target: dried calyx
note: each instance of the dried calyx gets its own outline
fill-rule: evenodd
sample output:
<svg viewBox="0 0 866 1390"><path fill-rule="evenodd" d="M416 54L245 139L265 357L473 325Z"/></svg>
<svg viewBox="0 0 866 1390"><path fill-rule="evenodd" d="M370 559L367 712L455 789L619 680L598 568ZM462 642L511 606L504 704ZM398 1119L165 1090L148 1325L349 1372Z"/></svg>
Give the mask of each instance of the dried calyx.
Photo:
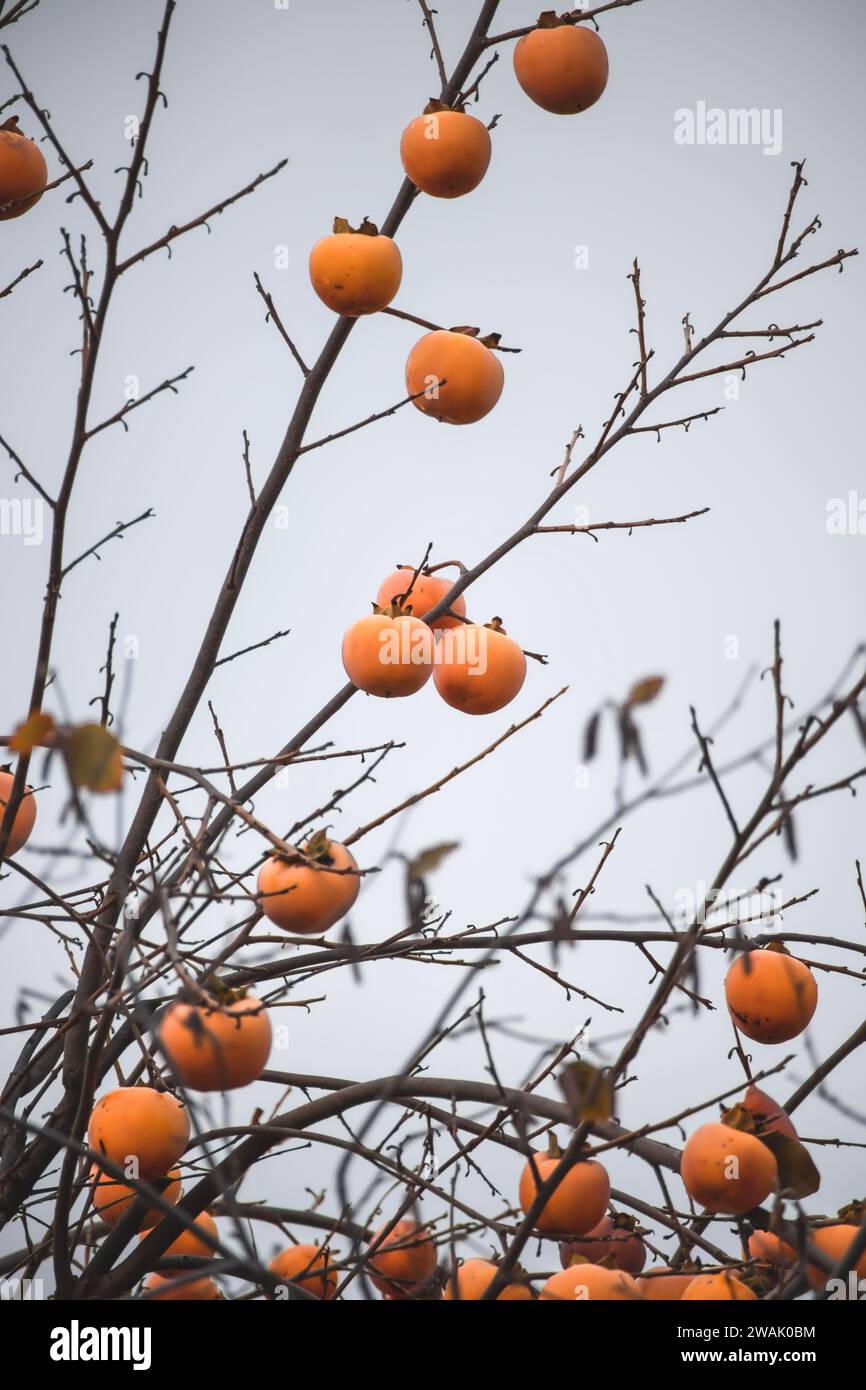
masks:
<svg viewBox="0 0 866 1390"><path fill-rule="evenodd" d="M484 346L491 350L495 350L501 341L502 333L494 332L481 336L479 327L463 325L452 326L448 331L471 337L476 339Z"/></svg>
<svg viewBox="0 0 866 1390"><path fill-rule="evenodd" d="M365 217L359 227L353 227L347 219L338 216L334 218L332 234L351 234L375 237L379 236L379 230L375 223Z"/></svg>
<svg viewBox="0 0 866 1390"><path fill-rule="evenodd" d="M397 598L402 598L405 596L397 595L394 602L383 606L373 602L372 606L374 615L387 617L392 619L401 617L410 616L412 613L412 607L411 603L401 603L396 601Z"/></svg>

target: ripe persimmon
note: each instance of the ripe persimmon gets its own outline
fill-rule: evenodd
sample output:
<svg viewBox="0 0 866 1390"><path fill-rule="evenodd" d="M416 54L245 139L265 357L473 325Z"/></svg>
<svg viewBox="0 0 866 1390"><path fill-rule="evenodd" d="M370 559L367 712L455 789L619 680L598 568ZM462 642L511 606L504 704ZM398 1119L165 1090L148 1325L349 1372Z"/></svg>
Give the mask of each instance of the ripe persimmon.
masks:
<svg viewBox="0 0 866 1390"><path fill-rule="evenodd" d="M768 1044L787 1042L802 1033L814 1015L818 996L817 983L809 968L775 943L770 947L749 951L735 959L726 976L725 993L729 1012L738 1029L752 1040Z"/></svg>
<svg viewBox="0 0 866 1390"><path fill-rule="evenodd" d="M406 365L406 389L414 404L423 413L450 424L463 425L477 422L489 413L499 400L504 386L504 372L501 362L489 344L499 340L492 338L484 340L461 331L440 329L427 334L418 341L410 353Z"/></svg>
<svg viewBox="0 0 866 1390"><path fill-rule="evenodd" d="M456 1276L452 1273L448 1277L443 1295L444 1301L479 1301L497 1274L497 1266L491 1261L479 1258L471 1258L459 1265ZM531 1288L526 1282L516 1281L506 1284L497 1296L496 1301L533 1301L533 1294Z"/></svg>
<svg viewBox="0 0 866 1390"><path fill-rule="evenodd" d="M713 1274L702 1274L694 1277L682 1295L682 1301L757 1301L757 1294L740 1279L726 1270Z"/></svg>
<svg viewBox="0 0 866 1390"><path fill-rule="evenodd" d="M540 26L521 38L515 48L513 56L514 71L521 88L537 105L554 114L571 115L584 111L596 103L604 91L608 81L608 58L604 43L594 31L582 25L569 25L551 21L550 27Z"/></svg>
<svg viewBox="0 0 866 1390"><path fill-rule="evenodd" d="M812 1229L809 1234L809 1240L835 1264L845 1255L860 1228L854 1224L840 1223ZM814 1265L809 1265L807 1271L810 1283L815 1290L823 1290L826 1286L830 1274ZM866 1279L866 1252L863 1252L853 1267L858 1279Z"/></svg>
<svg viewBox="0 0 866 1390"><path fill-rule="evenodd" d="M130 1208L138 1196L136 1189L115 1179L109 1174L101 1171L97 1165L93 1165L90 1172L93 1207L105 1223L112 1227L117 1224ZM149 1184L159 1191L164 1201L174 1205L179 1200L182 1189L180 1170L174 1167L165 1177L151 1179ZM152 1228L163 1214L155 1207L143 1212L139 1226L139 1230Z"/></svg>
<svg viewBox="0 0 866 1390"><path fill-rule="evenodd" d="M398 1221L369 1259L370 1276L375 1287L391 1300L404 1300L421 1291L432 1279L437 1267L436 1247L428 1231L416 1221L404 1219ZM379 1237L378 1231L371 1244L377 1244Z"/></svg>
<svg viewBox="0 0 866 1390"><path fill-rule="evenodd" d="M48 181L46 162L39 147L34 142L17 129L18 116L13 116L0 126L0 220L8 220L20 216L34 206L41 196Z"/></svg>
<svg viewBox="0 0 866 1390"><path fill-rule="evenodd" d="M794 1249L773 1232L761 1230L755 1230L748 1238L748 1248L749 1254L753 1259L780 1267L794 1263L797 1257Z"/></svg>
<svg viewBox="0 0 866 1390"><path fill-rule="evenodd" d="M681 1299L686 1289L696 1276L694 1270L681 1272L664 1265L652 1266L637 1282L646 1301L676 1301Z"/></svg>
<svg viewBox="0 0 866 1390"><path fill-rule="evenodd" d="M548 1199L535 1223L536 1231L563 1236L578 1236L592 1230L604 1217L610 1197L610 1186L607 1172L601 1164L593 1160L579 1160L570 1169L553 1194ZM562 1160L559 1152L539 1151L534 1154L534 1165L538 1175L538 1182L532 1164L527 1163L522 1172L519 1185L519 1201L524 1213L528 1212L538 1192L539 1182L544 1182L551 1176Z"/></svg>
<svg viewBox="0 0 866 1390"><path fill-rule="evenodd" d="M91 1114L88 1130L89 1145L96 1155L103 1155L125 1170L128 1174L146 1181L165 1175L181 1156L189 1140L190 1128L187 1112L174 1095L145 1086L115 1088L97 1101Z"/></svg>
<svg viewBox="0 0 866 1390"><path fill-rule="evenodd" d="M776 1160L770 1149L753 1134L724 1123L711 1122L703 1125L690 1136L682 1151L680 1171L684 1186L692 1199L712 1213L742 1215L760 1205L775 1187L778 1173Z"/></svg>
<svg viewBox="0 0 866 1390"><path fill-rule="evenodd" d="M643 1301L643 1296L635 1280L623 1271L579 1261L548 1279L541 1291L540 1297L541 1301Z"/></svg>
<svg viewBox="0 0 866 1390"><path fill-rule="evenodd" d="M390 237L380 235L375 225L365 220L359 229L352 229L344 219L336 218L332 234L319 240L311 250L309 266L312 285L321 300L338 315L356 317L380 311L390 303L398 292L402 277L402 262L399 250Z"/></svg>
<svg viewBox="0 0 866 1390"><path fill-rule="evenodd" d="M192 1255L212 1258L215 1254L213 1247L200 1237L192 1227L186 1227L158 1258ZM219 1237L217 1227L212 1216L206 1211L200 1213L195 1219L194 1226L205 1232L215 1240ZM143 1242L151 1233L152 1227L141 1232L139 1238ZM160 1213L160 1220L165 1218Z"/></svg>
<svg viewBox="0 0 866 1390"><path fill-rule="evenodd" d="M192 1280L182 1283L176 1282L184 1276L180 1270L169 1274L152 1273L145 1282L144 1289L150 1292L153 1299L163 1301L214 1301L221 1297L219 1288L211 1278Z"/></svg>
<svg viewBox="0 0 866 1390"><path fill-rule="evenodd" d="M373 613L355 622L345 633L342 644L342 661L348 678L361 690L368 694L385 698L406 697L419 691L432 674L435 646L432 629L419 618L392 605L384 610L375 605Z"/></svg>
<svg viewBox="0 0 866 1390"><path fill-rule="evenodd" d="M357 863L349 851L337 841L328 839L324 832L318 832L303 846L303 856L292 860L276 856L269 857L260 870L258 884L263 914L274 924L294 934L322 934L347 914L356 900L360 886Z"/></svg>
<svg viewBox="0 0 866 1390"><path fill-rule="evenodd" d="M452 586L452 580L421 571L412 584L414 570L413 566L398 566L380 585L376 602L382 609L394 604L411 611L416 618L425 619L428 612L447 595ZM460 626L459 618L466 615L466 598L460 593L450 606L455 616L443 615L429 624L433 630L440 630Z"/></svg>
<svg viewBox="0 0 866 1390"><path fill-rule="evenodd" d="M32 832L36 819L37 810L35 796L29 786L26 786L13 820L11 831L8 838L5 854L11 856L18 852L24 845ZM0 824L11 796L14 779L13 774L0 770Z"/></svg>
<svg viewBox="0 0 866 1390"><path fill-rule="evenodd" d="M439 694L449 705L468 714L481 715L498 711L516 697L523 685L526 674L526 658L521 648L505 631L497 617L489 625L461 624L459 629L445 633L439 644L434 671L434 683Z"/></svg>
<svg viewBox="0 0 866 1390"><path fill-rule="evenodd" d="M220 1008L214 1008L201 1004L176 1001L165 1011L158 1028L159 1043L176 1076L183 1086L200 1091L226 1091L247 1085L258 1078L267 1063L271 1044L271 1027L266 1009L254 995L243 992L237 997L230 996Z"/></svg>
<svg viewBox="0 0 866 1390"><path fill-rule="evenodd" d="M797 1132L793 1123L785 1111L766 1093L753 1084L749 1084L741 1104L754 1115L759 1129L764 1132L778 1132L797 1139Z"/></svg>
<svg viewBox="0 0 866 1390"><path fill-rule="evenodd" d="M599 1263L603 1261L613 1268L619 1269L633 1276L639 1275L645 1264L647 1253L646 1247L641 1239L635 1232L635 1219L623 1214L612 1217L608 1214L580 1239L564 1242L560 1246L560 1256L563 1268L568 1268L576 1255L591 1263Z"/></svg>
<svg viewBox="0 0 866 1390"><path fill-rule="evenodd" d="M271 1261L268 1268L279 1280L297 1285L321 1300L333 1299L339 1282L336 1270L330 1268L331 1258L329 1251L310 1243L289 1246Z"/></svg>
<svg viewBox="0 0 866 1390"><path fill-rule="evenodd" d="M439 101L430 101L423 114L412 120L403 132L400 148L401 159L408 178L421 190L431 196L450 199L465 195L477 187L486 173L491 157L491 140L487 128L473 116L449 108Z"/></svg>

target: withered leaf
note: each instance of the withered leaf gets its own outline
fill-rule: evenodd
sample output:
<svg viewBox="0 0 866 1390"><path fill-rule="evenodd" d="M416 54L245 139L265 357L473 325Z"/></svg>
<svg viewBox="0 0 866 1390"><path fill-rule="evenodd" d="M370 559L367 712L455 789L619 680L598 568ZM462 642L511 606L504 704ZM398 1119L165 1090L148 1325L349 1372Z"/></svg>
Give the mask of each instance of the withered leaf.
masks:
<svg viewBox="0 0 866 1390"><path fill-rule="evenodd" d="M798 1140L777 1131L773 1131L759 1135L760 1140L773 1154L777 1161L781 1191L794 1199L802 1199L811 1195L819 1189L821 1182L821 1177L807 1150Z"/></svg>
<svg viewBox="0 0 866 1390"><path fill-rule="evenodd" d="M576 1120L589 1121L607 1121L613 1116L613 1088L609 1072L597 1068L585 1061L575 1061L566 1066L557 1079Z"/></svg>
<svg viewBox="0 0 866 1390"><path fill-rule="evenodd" d="M649 703L656 699L664 686L666 679L662 676L649 676L634 683L630 690L625 703L627 708L631 708Z"/></svg>
<svg viewBox="0 0 866 1390"><path fill-rule="evenodd" d="M583 761L588 763L595 758L598 748L598 738L600 726L601 711L597 710L590 717L586 725L584 733Z"/></svg>
<svg viewBox="0 0 866 1390"><path fill-rule="evenodd" d="M10 748L19 753L27 755L31 753L35 747L44 746L50 742L55 734L56 728L54 721L51 716L35 710L30 715L27 720L19 725L15 730L9 744Z"/></svg>
<svg viewBox="0 0 866 1390"><path fill-rule="evenodd" d="M122 756L118 740L101 724L90 723L78 726L63 737L61 745L71 780L75 786L100 793L120 790L122 779Z"/></svg>
<svg viewBox="0 0 866 1390"><path fill-rule="evenodd" d="M412 861L409 866L410 878L423 879L440 865L446 857L459 848L459 842L443 842L419 853Z"/></svg>

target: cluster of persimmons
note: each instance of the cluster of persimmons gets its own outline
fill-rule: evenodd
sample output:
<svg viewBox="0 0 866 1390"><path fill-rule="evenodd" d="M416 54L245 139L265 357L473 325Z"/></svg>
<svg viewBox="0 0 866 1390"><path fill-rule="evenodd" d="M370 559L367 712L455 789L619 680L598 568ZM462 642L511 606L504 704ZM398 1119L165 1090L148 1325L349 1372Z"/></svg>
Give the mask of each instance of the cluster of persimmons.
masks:
<svg viewBox="0 0 866 1390"><path fill-rule="evenodd" d="M537 1237L557 1243L563 1268L535 1290L529 1274L517 1267L499 1294L501 1300L753 1300L768 1269L791 1266L798 1257L792 1246L771 1230L754 1230L736 1274L682 1263L645 1268L648 1251L634 1218L610 1210L609 1174L598 1160L583 1155L567 1172L534 1220ZM496 619L483 627L468 623L462 594L442 609L453 585L430 568L402 566L382 581L373 614L358 621L344 634L344 667L357 688L381 698L413 694L431 677L442 699L459 710L482 715L502 708L519 692L526 674L525 655ZM112 1227L139 1201L142 1238L181 1197L180 1162L191 1136L187 1108L171 1091L138 1084L112 1090L96 1102L89 1121L90 1193L95 1212ZM258 1080L268 1062L272 1032L266 1008L254 994L214 982L169 1004L158 1026L158 1047L176 1083L187 1092L226 1092ZM692 1133L682 1152L681 1177L690 1200L711 1215L745 1217L783 1187L772 1136L797 1137L790 1119L769 1096L751 1084L741 1104ZM263 863L258 882L261 911L274 925L294 935L321 935L345 917L359 895L360 869L349 850L320 830L293 854L273 854ZM472 329L436 329L417 342L406 363L407 394L422 413L455 426L477 422L495 407L505 383L495 335L480 339ZM546 13L515 48L514 67L520 86L539 106L558 114L575 114L597 102L607 82L607 53L595 32ZM740 955L729 969L724 988L732 1019L742 1034L760 1044L782 1044L803 1032L817 1006L817 987L810 969L778 945ZM354 317L378 312L390 305L400 286L403 265L397 245L366 220L356 231L338 218L333 231L312 249L309 274L318 296L337 314ZM495 1261L473 1257L442 1275L434 1234L417 1222L403 1218L373 1237L367 1267L374 1285L387 1299L479 1300L498 1273ZM445 200L467 194L482 181L491 157L490 131L467 112L435 101L403 131L400 157L417 190ZM48 180L39 148L16 130L14 118L0 128L0 218L17 217L37 202ZM323 1300L335 1297L342 1277L339 1257L327 1247L295 1243L269 1265L273 1276ZM517 1200L525 1213L563 1157L554 1137L545 1151L533 1154L519 1177ZM166 1255L212 1256L218 1236L214 1217L205 1212L167 1248ZM220 1288L207 1274L183 1284L153 1272L146 1286L154 1298L217 1299ZM843 1254L857 1230L851 1219L809 1227L808 1239L833 1261ZM27 841L36 819L35 798L28 787L14 818L7 853L16 854ZM159 1193L162 1204L149 1209L138 1197L137 1181ZM10 798L12 775L0 771L0 811ZM814 1288L824 1287L827 1273L810 1265L807 1272ZM857 1272L866 1277L866 1255Z"/></svg>

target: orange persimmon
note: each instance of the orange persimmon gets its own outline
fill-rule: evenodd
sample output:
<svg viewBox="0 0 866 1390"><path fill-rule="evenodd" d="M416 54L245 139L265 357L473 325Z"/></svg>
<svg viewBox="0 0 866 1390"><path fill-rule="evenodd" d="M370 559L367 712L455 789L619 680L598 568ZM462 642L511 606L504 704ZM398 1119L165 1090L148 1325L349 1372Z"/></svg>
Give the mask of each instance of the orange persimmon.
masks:
<svg viewBox="0 0 866 1390"><path fill-rule="evenodd" d="M183 1277L181 1270L168 1274L154 1273L149 1276L144 1285L144 1289L151 1292L153 1300L168 1301L214 1301L221 1297L219 1289L215 1282L209 1278L193 1280L180 1284L175 1281Z"/></svg>
<svg viewBox="0 0 866 1390"><path fill-rule="evenodd" d="M576 1255L591 1263L606 1261L610 1266L635 1276L641 1273L648 1253L642 1239L635 1233L635 1219L625 1215L606 1216L579 1239L560 1244L560 1258L564 1269L568 1268Z"/></svg>
<svg viewBox="0 0 866 1390"><path fill-rule="evenodd" d="M521 647L506 633L498 617L488 624L461 624L458 629L445 633L440 641L434 669L434 683L438 692L448 705L469 714L482 715L498 711L511 702L522 688L526 674L526 659Z"/></svg>
<svg viewBox="0 0 866 1390"><path fill-rule="evenodd" d="M477 422L489 413L499 400L504 386L504 372L501 362L489 345L494 339L483 340L464 332L441 329L427 334L418 341L410 353L406 365L406 389L415 406L424 413L449 424L462 425Z"/></svg>
<svg viewBox="0 0 866 1390"><path fill-rule="evenodd" d="M785 1111L766 1093L753 1084L749 1084L741 1104L753 1114L760 1129L766 1132L777 1132L796 1139L797 1132L793 1123Z"/></svg>
<svg viewBox="0 0 866 1390"><path fill-rule="evenodd" d="M356 317L380 311L390 303L398 292L402 277L402 262L399 250L391 238L380 234L374 225L366 220L358 230L351 228L345 219L336 218L333 233L319 240L311 250L309 266L312 285L321 300L336 313L348 317Z"/></svg>
<svg viewBox="0 0 866 1390"><path fill-rule="evenodd" d="M413 1220L404 1219L397 1222L369 1259L370 1276L375 1287L391 1300L404 1300L421 1291L432 1279L437 1267L436 1247L427 1229ZM376 1244L380 1238L377 1231L372 1244Z"/></svg>
<svg viewBox="0 0 866 1390"><path fill-rule="evenodd" d="M138 1195L136 1189L115 1179L107 1173L101 1171L97 1165L92 1165L90 1172L93 1208L107 1225L114 1227L132 1206ZM163 1200L173 1205L178 1202L182 1190L180 1170L174 1167L165 1177L150 1179L150 1185L160 1192ZM163 1214L157 1207L143 1212L138 1230L152 1228Z"/></svg>
<svg viewBox="0 0 866 1390"><path fill-rule="evenodd" d="M802 1033L814 1015L818 997L817 983L809 968L779 945L775 944L767 948L748 951L734 960L725 978L725 994L729 1012L738 1029L752 1040L768 1044L787 1042Z"/></svg>
<svg viewBox="0 0 866 1390"><path fill-rule="evenodd" d="M409 611L417 618L425 619L428 612L447 595L454 581L421 571L413 583L414 566L398 566L380 585L376 602L380 608L396 605ZM443 615L429 624L433 630L440 630L460 626L459 618L466 615L466 598L461 594L452 602L451 609L456 616Z"/></svg>
<svg viewBox="0 0 866 1390"><path fill-rule="evenodd" d="M571 115L584 111L596 103L604 91L608 80L608 58L604 43L594 31L581 25L569 25L556 22L549 27L540 26L521 38L515 48L513 56L514 71L521 88L537 105L554 114Z"/></svg>
<svg viewBox="0 0 866 1390"><path fill-rule="evenodd" d="M170 1005L161 1018L157 1034L160 1045L176 1076L183 1086L200 1091L225 1091L244 1086L256 1080L267 1063L271 1044L271 1027L266 1009L253 994L243 993L217 1008L178 1000Z"/></svg>
<svg viewBox="0 0 866 1390"><path fill-rule="evenodd" d="M328 1300L334 1297L339 1282L337 1271L330 1267L331 1257L328 1250L311 1243L290 1246L275 1257L267 1268L282 1282L296 1284L319 1299Z"/></svg>
<svg viewBox="0 0 866 1390"><path fill-rule="evenodd" d="M755 1229L749 1237L748 1242L749 1255L755 1260L781 1267L785 1265L794 1263L796 1259L796 1252L790 1245L773 1232Z"/></svg>
<svg viewBox="0 0 866 1390"><path fill-rule="evenodd" d="M5 852L9 856L16 854L26 843L35 825L37 810L35 796L29 786L25 786L24 792L14 817ZM0 823L10 799L14 780L13 774L0 770Z"/></svg>
<svg viewBox="0 0 866 1390"><path fill-rule="evenodd" d="M479 1258L471 1258L460 1264L455 1277L453 1273L448 1277L443 1295L444 1301L479 1301L497 1274L497 1266L491 1261ZM497 1296L496 1301L532 1301L534 1296L528 1283L517 1281L506 1284Z"/></svg>
<svg viewBox="0 0 866 1390"><path fill-rule="evenodd" d="M318 832L303 846L303 857L288 859L273 855L265 862L259 873L258 886L263 914L274 924L294 934L322 934L348 913L358 896L360 885L357 863L349 851L337 841L328 839L324 832Z"/></svg>
<svg viewBox="0 0 866 1390"><path fill-rule="evenodd" d="M854 1224L840 1223L812 1229L809 1234L809 1241L835 1264L845 1255L860 1228ZM815 1265L809 1265L807 1271L810 1283L815 1290L824 1290L830 1274ZM853 1267L858 1279L866 1280L866 1252L863 1252Z"/></svg>
<svg viewBox="0 0 866 1390"><path fill-rule="evenodd" d="M145 1086L115 1088L97 1101L91 1114L88 1130L89 1146L98 1155L103 1155L132 1175L145 1181L165 1175L181 1156L189 1140L190 1128L187 1112L174 1095ZM138 1169L133 1175L129 1167Z"/></svg>
<svg viewBox="0 0 866 1390"><path fill-rule="evenodd" d="M769 1148L754 1135L725 1123L712 1122L703 1125L690 1136L682 1151L680 1170L684 1185L691 1198L710 1212L741 1215L760 1205L775 1187L778 1173L776 1160Z"/></svg>
<svg viewBox="0 0 866 1390"><path fill-rule="evenodd" d="M406 697L420 690L433 673L434 650L435 646L432 629L420 619L393 606L384 610L376 606L373 613L355 622L345 633L342 644L342 661L348 678L361 690L370 695L385 698Z"/></svg>
<svg viewBox="0 0 866 1390"><path fill-rule="evenodd" d="M491 140L487 128L473 116L445 107L441 102L432 101L421 115L415 118L404 130L400 146L401 161L408 178L421 190L431 196L449 199L463 196L476 188L486 173L491 157Z"/></svg>
<svg viewBox="0 0 866 1390"><path fill-rule="evenodd" d="M541 1301L643 1301L643 1294L632 1276L622 1271L579 1261L549 1278L543 1287L540 1296Z"/></svg>
<svg viewBox="0 0 866 1390"><path fill-rule="evenodd" d="M13 116L0 126L0 220L8 220L19 217L37 203L48 182L46 162L39 147L34 142L17 129L18 116Z"/></svg>
<svg viewBox="0 0 866 1390"><path fill-rule="evenodd" d="M563 1236L578 1236L592 1230L603 1219L610 1196L610 1186L607 1172L601 1164L593 1160L580 1160L572 1166L555 1191L548 1199L535 1223L536 1231ZM522 1172L519 1185L519 1202L524 1213L528 1212L537 1194L539 1185L531 1163L527 1163ZM547 1181L561 1161L560 1155L545 1150L534 1154L534 1165L540 1182Z"/></svg>
<svg viewBox="0 0 866 1390"><path fill-rule="evenodd" d="M686 1289L696 1276L694 1270L681 1272L664 1265L652 1266L637 1282L646 1301L677 1301L682 1297Z"/></svg>
<svg viewBox="0 0 866 1390"><path fill-rule="evenodd" d="M701 1274L692 1279L682 1296L682 1301L757 1301L757 1294L740 1279L726 1271L713 1274Z"/></svg>
<svg viewBox="0 0 866 1390"><path fill-rule="evenodd" d="M177 1237L158 1258L161 1259L170 1257L192 1255L212 1258L215 1254L214 1248L198 1235L193 1227L183 1229ZM210 1235L215 1241L218 1237L218 1230L214 1218L205 1210L195 1218L194 1226ZM141 1232L139 1238L143 1242L151 1233L152 1227ZM165 1218L160 1213L160 1220Z"/></svg>

